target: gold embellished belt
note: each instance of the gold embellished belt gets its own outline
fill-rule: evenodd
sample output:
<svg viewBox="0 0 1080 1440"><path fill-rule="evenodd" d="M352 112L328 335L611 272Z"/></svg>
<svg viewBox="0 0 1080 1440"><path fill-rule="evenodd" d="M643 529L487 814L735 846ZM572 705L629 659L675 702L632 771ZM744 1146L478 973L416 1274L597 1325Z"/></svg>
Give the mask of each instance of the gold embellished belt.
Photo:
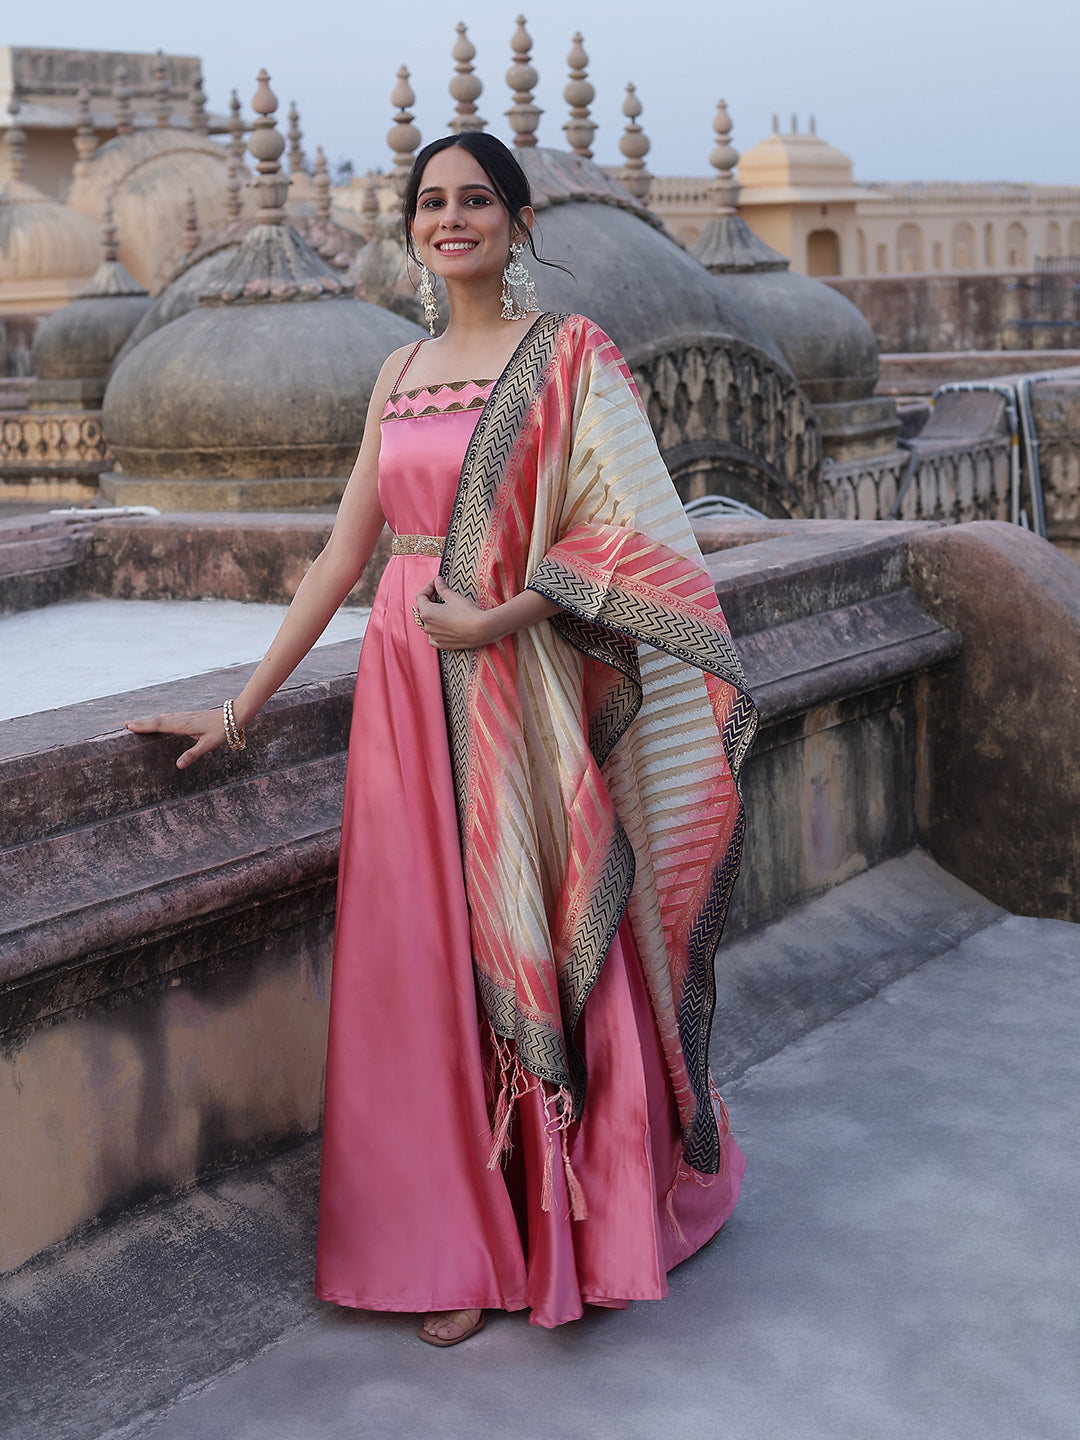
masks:
<svg viewBox="0 0 1080 1440"><path fill-rule="evenodd" d="M446 537L439 536L408 534L393 534L390 553L395 556L406 555L424 555L438 558L442 556Z"/></svg>

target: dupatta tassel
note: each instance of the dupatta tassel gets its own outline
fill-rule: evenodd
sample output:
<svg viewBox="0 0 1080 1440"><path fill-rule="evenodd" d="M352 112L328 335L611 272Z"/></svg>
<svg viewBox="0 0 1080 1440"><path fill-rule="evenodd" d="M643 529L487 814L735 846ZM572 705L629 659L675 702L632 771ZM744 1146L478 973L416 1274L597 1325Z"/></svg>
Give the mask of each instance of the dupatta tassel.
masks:
<svg viewBox="0 0 1080 1440"><path fill-rule="evenodd" d="M492 1144L487 1167L494 1171L508 1159L512 1151L512 1125L516 1103L529 1087L529 1080L518 1059L512 1043L502 1038L492 1028L493 1064L497 1061L499 1087L492 1124Z"/></svg>
<svg viewBox="0 0 1080 1440"><path fill-rule="evenodd" d="M667 1193L665 1204L665 1209L668 1222L675 1237L679 1242L685 1244L687 1239L676 1217L674 1206L674 1199L677 1186L689 1180L701 1188L708 1188L715 1182L716 1176L703 1174L687 1164L684 1159L680 1158L672 1183ZM721 1153L723 1156L723 1148L721 1144Z"/></svg>
<svg viewBox="0 0 1080 1440"><path fill-rule="evenodd" d="M572 1167L569 1156L568 1131L572 1121L572 1098L567 1087L561 1087L552 1095L544 1094L545 1112L548 1116L546 1130L548 1136L541 1192L541 1209L549 1213L554 1205L555 1138L559 1136L562 1159L572 1216L576 1221L588 1218L588 1208L583 1189ZM557 1109L554 1117L549 1112L553 1103Z"/></svg>
<svg viewBox="0 0 1080 1440"><path fill-rule="evenodd" d="M730 1117L725 1102L716 1086L710 1071L708 1077L710 1093L717 1121L719 1140L719 1173L725 1177L728 1173L728 1164L726 1140L730 1133Z"/></svg>

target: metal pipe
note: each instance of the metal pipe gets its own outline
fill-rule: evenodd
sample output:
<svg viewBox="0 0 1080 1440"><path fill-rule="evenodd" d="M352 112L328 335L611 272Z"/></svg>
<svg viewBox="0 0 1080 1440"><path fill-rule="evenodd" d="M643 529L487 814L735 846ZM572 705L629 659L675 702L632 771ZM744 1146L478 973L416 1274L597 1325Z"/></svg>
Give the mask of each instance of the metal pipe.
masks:
<svg viewBox="0 0 1080 1440"><path fill-rule="evenodd" d="M1019 386L1020 414L1029 471L1029 487L1031 494L1034 528L1037 534L1046 539L1047 535L1044 501L1038 452L1039 442L1036 430L1030 396L1031 386L1039 380L1049 378L1044 375L1024 376Z"/></svg>

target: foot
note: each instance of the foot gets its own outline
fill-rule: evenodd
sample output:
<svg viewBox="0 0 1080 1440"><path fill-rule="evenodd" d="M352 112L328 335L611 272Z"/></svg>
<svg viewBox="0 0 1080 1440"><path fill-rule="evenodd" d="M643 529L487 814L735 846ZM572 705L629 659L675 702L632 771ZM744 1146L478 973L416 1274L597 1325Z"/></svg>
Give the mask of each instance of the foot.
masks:
<svg viewBox="0 0 1080 1440"><path fill-rule="evenodd" d="M429 1344L445 1347L460 1343L483 1328L484 1318L482 1310L469 1309L428 1314L417 1332L419 1337Z"/></svg>

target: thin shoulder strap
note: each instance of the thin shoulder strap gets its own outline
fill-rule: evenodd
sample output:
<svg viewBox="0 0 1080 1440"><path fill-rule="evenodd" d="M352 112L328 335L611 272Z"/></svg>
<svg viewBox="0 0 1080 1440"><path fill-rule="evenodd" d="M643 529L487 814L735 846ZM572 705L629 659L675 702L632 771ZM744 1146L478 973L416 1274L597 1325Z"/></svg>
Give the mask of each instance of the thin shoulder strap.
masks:
<svg viewBox="0 0 1080 1440"><path fill-rule="evenodd" d="M420 347L425 343L426 337L418 341L409 354L392 388L391 394L391 398L397 395L406 372L411 364Z"/></svg>

